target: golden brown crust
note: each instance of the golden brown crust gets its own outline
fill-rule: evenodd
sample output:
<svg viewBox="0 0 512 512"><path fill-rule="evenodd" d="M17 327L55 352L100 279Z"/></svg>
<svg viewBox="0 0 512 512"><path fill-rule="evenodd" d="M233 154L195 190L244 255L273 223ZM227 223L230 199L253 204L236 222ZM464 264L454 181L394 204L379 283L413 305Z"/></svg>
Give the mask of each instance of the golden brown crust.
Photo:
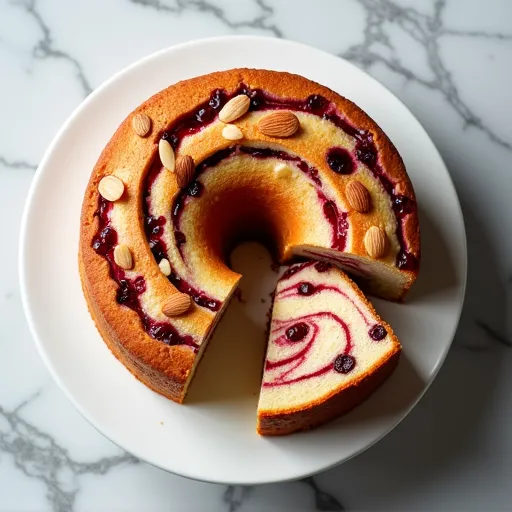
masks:
<svg viewBox="0 0 512 512"><path fill-rule="evenodd" d="M112 351L135 376L157 391L174 400L180 401L184 398L180 393L186 384L189 373L193 368L195 356L188 346L168 346L151 338L141 327L140 320L135 312L117 304L115 298L117 285L111 277L107 262L92 249L91 242L98 229L98 220L94 213L98 206L97 184L103 176L116 173L120 169L129 169L130 174L125 193L119 204L137 201L137 210L131 219L140 233L144 233L141 207L143 179L157 151L158 137L174 119L207 100L214 89L222 88L230 92L243 83L253 88L260 88L281 97L304 98L312 94L321 94L334 103L352 124L372 132L380 157L380 162L386 173L394 182L403 184L404 192L413 199L414 193L401 159L393 145L376 124L354 104L326 88L299 76L263 70L235 69L180 82L160 92L141 105L125 119L103 151L94 169L87 188L82 209L80 240L80 269L85 296L102 336ZM133 249L136 255L136 270L152 281L155 292L164 296L172 291L172 285L159 271L147 244L142 236ZM206 336L212 320L211 313L195 306L182 320L195 324L200 337ZM409 250L419 258L419 229L416 215L410 215L405 225L404 237ZM134 114L145 112L152 119L152 130L147 138L139 138L132 132L131 121ZM201 151L204 156L218 148L206 143ZM415 279L415 273L410 273L409 285ZM161 379L169 381L164 385L156 383ZM276 141L262 135L261 140ZM303 148L308 155L312 150Z"/></svg>

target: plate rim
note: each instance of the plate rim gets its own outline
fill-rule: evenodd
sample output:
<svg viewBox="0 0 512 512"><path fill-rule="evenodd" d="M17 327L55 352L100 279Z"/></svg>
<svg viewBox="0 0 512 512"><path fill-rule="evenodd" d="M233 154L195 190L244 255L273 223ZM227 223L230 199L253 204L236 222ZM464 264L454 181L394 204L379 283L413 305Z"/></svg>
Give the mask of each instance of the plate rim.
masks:
<svg viewBox="0 0 512 512"><path fill-rule="evenodd" d="M333 468L353 458L370 448L388 434L405 419L421 399L432 384L443 365L454 339L462 313L467 285L467 270L468 262L467 237L461 204L452 178L442 157L426 130L411 110L391 91L382 83L349 61L314 46L290 40L258 35L223 35L192 40L163 48L137 60L114 74L103 82L74 109L56 133L45 151L32 180L23 210L20 229L18 263L21 302L30 333L40 356L53 379L80 414L101 434L121 449L141 460L172 474L201 482L226 485L258 485L291 481L308 477ZM45 348L42 339L39 335L32 312L34 307L30 297L31 293L27 280L27 270L29 256L26 247L28 243L29 225L35 196L40 183L46 173L47 163L59 142L77 116L85 110L101 91L136 68L171 51L179 51L214 42L219 43L232 42L239 40L253 42L264 41L274 44L292 47L297 50L301 48L315 51L330 57L339 59L359 73L363 73L370 82L385 90L408 112L431 145L431 150L435 153L443 167L456 203L457 217L463 244L463 250L457 263L461 269L461 281L458 293L458 305L457 316L450 339L439 356L423 389L416 398L390 427L385 429L368 444L350 455L334 463L325 465L311 471L297 471L295 475L268 479L230 481L220 478L215 480L193 475L188 472L178 472L149 459L131 447L124 446L105 433L100 427L100 422L86 411L70 389L65 385Z"/></svg>

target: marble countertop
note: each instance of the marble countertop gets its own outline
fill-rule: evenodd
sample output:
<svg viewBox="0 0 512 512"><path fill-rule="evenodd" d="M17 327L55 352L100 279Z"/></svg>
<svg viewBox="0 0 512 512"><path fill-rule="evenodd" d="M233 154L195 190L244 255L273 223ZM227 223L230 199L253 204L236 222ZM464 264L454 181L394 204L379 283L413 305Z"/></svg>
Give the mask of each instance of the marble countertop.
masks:
<svg viewBox="0 0 512 512"><path fill-rule="evenodd" d="M0 453L0 511L233 511L437 510L511 510L512 452L512 255L512 99L512 2L501 0L482 2L474 0L294 0L79 0L0 0ZM437 379L416 408L391 434L360 456L330 471L298 482L257 487L220 486L191 481L160 471L119 450L86 422L56 386L35 350L22 310L17 275L17 243L23 204L36 167L54 134L73 109L98 85L128 64L159 49L191 39L232 33L260 34L293 39L322 48L347 59L368 71L402 99L423 124L445 159L456 186L465 215L469 248L469 271L466 303L454 344Z"/></svg>

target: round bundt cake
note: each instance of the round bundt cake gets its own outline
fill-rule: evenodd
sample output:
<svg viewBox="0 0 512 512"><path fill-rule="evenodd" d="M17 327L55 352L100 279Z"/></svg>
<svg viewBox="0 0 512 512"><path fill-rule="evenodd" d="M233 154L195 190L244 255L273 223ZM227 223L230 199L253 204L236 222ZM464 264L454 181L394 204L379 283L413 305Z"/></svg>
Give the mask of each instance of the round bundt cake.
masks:
<svg viewBox="0 0 512 512"><path fill-rule="evenodd" d="M392 370L399 352L399 343L348 277L328 264L348 272L365 293L400 302L418 275L420 256L419 226L414 191L398 152L376 123L354 104L325 87L297 75L265 70L237 69L214 73L180 82L151 97L125 119L103 151L89 181L82 208L79 261L84 294L101 335L115 356L145 385L181 404L203 351L241 276L228 267L229 253L241 240L254 239L270 244L277 259L284 264L303 259L324 262L329 270L322 274L309 262L288 280L295 286L295 279L311 280L316 291L324 278L336 283L319 293L287 294L283 279L278 283L263 382L258 429L261 434L284 433L314 426L343 412L365 398ZM296 367L276 370L273 353L290 326L283 304L292 305L290 320L315 309L322 300L330 301L324 312L350 325L353 315L369 320L365 328L352 335L332 317L301 327L304 336L288 350L294 353L313 336L317 341L325 337L316 331L326 329L332 337L330 343L323 343L321 363L335 370L314 372L293 391L283 391L314 351L307 349L297 360L303 361ZM353 370L345 373L338 371L341 355L354 358ZM386 332L385 341L373 340L368 331L378 325ZM360 343L365 357L353 356L346 346L357 352ZM341 380L346 393L337 393Z"/></svg>

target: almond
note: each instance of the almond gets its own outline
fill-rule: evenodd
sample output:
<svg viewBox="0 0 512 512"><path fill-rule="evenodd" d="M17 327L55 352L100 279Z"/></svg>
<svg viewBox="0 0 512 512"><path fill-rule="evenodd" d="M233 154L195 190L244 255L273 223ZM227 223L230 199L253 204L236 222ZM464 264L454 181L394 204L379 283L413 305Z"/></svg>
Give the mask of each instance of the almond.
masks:
<svg viewBox="0 0 512 512"><path fill-rule="evenodd" d="M124 244L120 244L115 247L114 252L114 260L117 265L123 269L129 270L133 268L133 259L132 254L128 246Z"/></svg>
<svg viewBox="0 0 512 512"><path fill-rule="evenodd" d="M345 191L347 200L351 207L355 210L359 212L364 213L368 212L371 208L371 197L369 192L366 188L361 182L357 181L352 181L347 184Z"/></svg>
<svg viewBox="0 0 512 512"><path fill-rule="evenodd" d="M177 183L180 188L185 188L189 184L193 177L195 168L193 158L188 155L183 155L178 158L176 162L176 175Z"/></svg>
<svg viewBox="0 0 512 512"><path fill-rule="evenodd" d="M164 139L159 140L159 154L162 165L171 172L175 172L175 156L174 151L170 143Z"/></svg>
<svg viewBox="0 0 512 512"><path fill-rule="evenodd" d="M228 124L223 128L222 133L222 135L225 139L234 141L235 140L239 140L243 138L243 134L241 130L236 125Z"/></svg>
<svg viewBox="0 0 512 512"><path fill-rule="evenodd" d="M169 260L165 258L164 258L160 261L159 266L159 267L162 273L167 277L171 275L171 268Z"/></svg>
<svg viewBox="0 0 512 512"><path fill-rule="evenodd" d="M109 201L116 201L121 198L124 192L124 185L122 181L118 178L112 175L102 177L98 185L98 190L101 196L105 199Z"/></svg>
<svg viewBox="0 0 512 512"><path fill-rule="evenodd" d="M135 115L132 119L132 127L136 134L141 137L145 137L150 132L151 128L151 120L145 113L140 113Z"/></svg>
<svg viewBox="0 0 512 512"><path fill-rule="evenodd" d="M261 118L258 124L259 131L265 135L270 137L283 138L292 136L296 133L300 125L299 120L296 115L289 111L275 111Z"/></svg>
<svg viewBox="0 0 512 512"><path fill-rule="evenodd" d="M188 311L191 305L191 299L189 295L182 293L178 292L171 295L165 302L162 306L162 313L168 317L178 316Z"/></svg>
<svg viewBox="0 0 512 512"><path fill-rule="evenodd" d="M219 113L219 120L225 123L229 123L239 118L245 114L248 110L250 106L250 98L243 94L241 94L233 98L226 103Z"/></svg>
<svg viewBox="0 0 512 512"><path fill-rule="evenodd" d="M376 226L371 226L366 233L364 239L364 243L367 253L373 258L378 259L384 257L387 253L389 249L389 241L387 236L384 230Z"/></svg>

